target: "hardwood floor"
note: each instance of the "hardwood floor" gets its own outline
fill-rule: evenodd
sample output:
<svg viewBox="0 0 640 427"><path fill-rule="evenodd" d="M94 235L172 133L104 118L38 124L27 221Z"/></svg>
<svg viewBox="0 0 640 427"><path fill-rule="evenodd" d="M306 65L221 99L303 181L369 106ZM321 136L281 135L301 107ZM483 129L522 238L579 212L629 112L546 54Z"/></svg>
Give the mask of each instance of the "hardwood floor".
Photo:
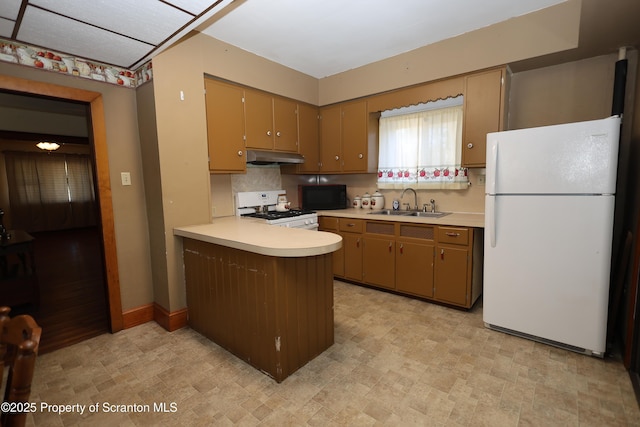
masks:
<svg viewBox="0 0 640 427"><path fill-rule="evenodd" d="M29 304L12 308L12 315L23 313L31 314L43 329L40 346L40 355L73 344L109 331L108 312L103 259L100 236L100 230L96 227L49 232L30 233L35 239L34 246L36 270L40 295L40 306Z"/></svg>

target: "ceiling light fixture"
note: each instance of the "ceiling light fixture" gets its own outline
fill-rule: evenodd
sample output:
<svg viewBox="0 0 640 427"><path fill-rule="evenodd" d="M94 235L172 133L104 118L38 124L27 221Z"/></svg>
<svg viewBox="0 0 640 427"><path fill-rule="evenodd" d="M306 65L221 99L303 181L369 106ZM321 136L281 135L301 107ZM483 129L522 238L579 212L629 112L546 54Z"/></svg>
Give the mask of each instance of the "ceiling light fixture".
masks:
<svg viewBox="0 0 640 427"><path fill-rule="evenodd" d="M53 142L43 142L39 142L39 143L35 145L42 150L49 151L49 152L57 150L61 146L57 143Z"/></svg>

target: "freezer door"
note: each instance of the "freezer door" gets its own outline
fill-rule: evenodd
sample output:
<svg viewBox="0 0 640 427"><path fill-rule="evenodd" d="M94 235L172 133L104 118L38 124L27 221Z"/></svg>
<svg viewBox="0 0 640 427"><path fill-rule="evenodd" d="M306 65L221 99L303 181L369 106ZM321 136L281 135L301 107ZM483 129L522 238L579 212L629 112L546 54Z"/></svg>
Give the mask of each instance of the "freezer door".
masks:
<svg viewBox="0 0 640 427"><path fill-rule="evenodd" d="M486 215L484 266L483 314L485 323L601 354L605 352L614 196L487 196L486 204L493 206L493 219Z"/></svg>
<svg viewBox="0 0 640 427"><path fill-rule="evenodd" d="M487 157L486 194L615 194L620 123L618 116L606 119L493 133L487 134Z"/></svg>

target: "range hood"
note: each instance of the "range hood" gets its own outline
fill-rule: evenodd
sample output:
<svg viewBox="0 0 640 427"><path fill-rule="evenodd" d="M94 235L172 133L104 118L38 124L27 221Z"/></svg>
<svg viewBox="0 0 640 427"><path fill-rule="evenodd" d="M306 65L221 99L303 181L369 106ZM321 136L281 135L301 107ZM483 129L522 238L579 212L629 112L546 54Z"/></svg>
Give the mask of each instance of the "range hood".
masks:
<svg viewBox="0 0 640 427"><path fill-rule="evenodd" d="M304 163L304 157L297 153L291 153L260 150L247 150L247 163L254 164L299 164Z"/></svg>

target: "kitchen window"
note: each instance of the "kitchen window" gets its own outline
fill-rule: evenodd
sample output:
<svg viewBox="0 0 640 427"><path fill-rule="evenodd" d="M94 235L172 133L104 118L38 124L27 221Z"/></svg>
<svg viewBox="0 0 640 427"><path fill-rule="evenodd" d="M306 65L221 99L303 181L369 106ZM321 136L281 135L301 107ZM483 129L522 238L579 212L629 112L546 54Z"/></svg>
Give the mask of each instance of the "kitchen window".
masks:
<svg viewBox="0 0 640 427"><path fill-rule="evenodd" d="M411 187L416 188L465 189L469 186L467 170L461 167L462 141L463 96L455 97L382 112L379 122L379 154L378 187L387 189Z"/></svg>

